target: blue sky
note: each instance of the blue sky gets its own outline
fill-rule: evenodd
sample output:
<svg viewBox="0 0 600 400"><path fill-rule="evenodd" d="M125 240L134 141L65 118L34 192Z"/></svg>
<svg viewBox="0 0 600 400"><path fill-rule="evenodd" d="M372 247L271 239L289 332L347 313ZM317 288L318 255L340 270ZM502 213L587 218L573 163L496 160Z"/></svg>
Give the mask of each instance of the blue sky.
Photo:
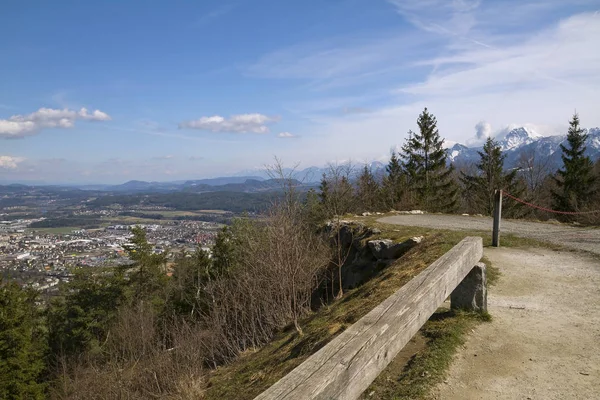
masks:
<svg viewBox="0 0 600 400"><path fill-rule="evenodd" d="M120 1L99 2L67 1L4 1L0 9L0 181L89 182L121 183L130 179L169 180L211 177L264 166L277 156L289 165L322 165L329 162L385 160L391 148L401 145L425 105L438 117L440 131L447 141L476 145L487 135L501 135L508 127L525 125L544 135L563 133L574 110L579 111L584 127L600 126L600 0L502 0L361 0Z"/></svg>

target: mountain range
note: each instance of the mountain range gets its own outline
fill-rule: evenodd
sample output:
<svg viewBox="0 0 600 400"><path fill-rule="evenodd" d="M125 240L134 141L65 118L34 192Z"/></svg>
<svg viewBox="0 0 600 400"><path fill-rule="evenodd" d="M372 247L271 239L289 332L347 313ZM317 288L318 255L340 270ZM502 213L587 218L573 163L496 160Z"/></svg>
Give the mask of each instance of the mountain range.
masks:
<svg viewBox="0 0 600 400"><path fill-rule="evenodd" d="M277 179L273 179L267 170L263 168L250 169L231 176L208 179L164 182L151 182L134 180L118 185L83 185L69 186L88 191L119 193L160 193L181 192L196 193L219 192L240 192L251 193L275 191L281 188L281 182ZM552 136L542 136L530 128L518 127L497 138L499 144L506 157L504 167L508 169L522 167L525 160L530 160L535 157L535 163L542 163L548 171L554 171L562 166L560 144L567 144L566 135ZM468 146L458 143L447 149L448 163L452 163L458 168L476 163L480 159L478 152L482 151L482 146ZM301 170L283 169L286 177L290 176L297 181L297 185L306 189L316 187L323 174L330 172L330 168L313 166ZM600 128L592 128L587 131L588 135L586 154L591 157L594 161L600 158ZM377 160L367 164L376 177L381 177L385 172L385 164ZM7 190L17 190L19 185L2 186ZM355 165L354 174L360 173L362 165ZM34 185L28 184L23 187L42 187L46 185ZM54 186L57 190L61 186Z"/></svg>
<svg viewBox="0 0 600 400"><path fill-rule="evenodd" d="M520 127L511 130L502 137L497 139L500 146L503 152L506 156L505 161L505 168L509 169L518 168L524 160L530 159L535 156L536 162L541 162L547 165L549 171L554 171L562 166L561 153L560 144L567 145L566 135L550 136L544 136L540 135L530 128ZM457 166L467 165L479 161L479 156L478 152L482 151L482 146L470 147L458 143L448 149L448 161L453 163ZM587 131L588 135L586 154L594 161L600 158L600 128L592 128Z"/></svg>

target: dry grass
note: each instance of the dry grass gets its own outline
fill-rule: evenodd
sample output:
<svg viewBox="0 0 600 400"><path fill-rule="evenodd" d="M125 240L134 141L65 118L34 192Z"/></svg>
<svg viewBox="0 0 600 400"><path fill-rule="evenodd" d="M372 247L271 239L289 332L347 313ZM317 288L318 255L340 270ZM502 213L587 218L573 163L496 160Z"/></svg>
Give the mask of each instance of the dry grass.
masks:
<svg viewBox="0 0 600 400"><path fill-rule="evenodd" d="M330 305L325 305L318 312L300 321L304 335L299 335L291 326L279 333L270 344L256 351L243 354L238 360L211 373L208 380L207 399L252 399L280 379L342 332L405 284L461 240L468 234L460 232L426 232L420 228L409 228L393 226L382 226L382 236L400 240L419 235L425 235L423 243L410 251L400 259L363 285L346 293L342 299Z"/></svg>
<svg viewBox="0 0 600 400"><path fill-rule="evenodd" d="M432 387L443 380L455 354L459 347L464 344L467 333L478 324L484 321L490 321L490 316L486 314L468 313L450 310L442 308L435 313L417 335L427 343L409 358L403 357L399 360L394 360L378 377L363 394L362 399L382 400L397 399L426 399Z"/></svg>

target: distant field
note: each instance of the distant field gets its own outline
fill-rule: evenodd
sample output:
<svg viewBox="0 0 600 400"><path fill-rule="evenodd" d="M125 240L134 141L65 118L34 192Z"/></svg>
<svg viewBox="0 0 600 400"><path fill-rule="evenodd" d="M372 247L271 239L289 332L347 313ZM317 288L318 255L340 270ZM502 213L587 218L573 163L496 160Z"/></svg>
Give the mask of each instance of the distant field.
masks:
<svg viewBox="0 0 600 400"><path fill-rule="evenodd" d="M109 225L118 224L144 224L153 225L158 224L158 225L170 222L172 221L168 219L162 219L162 220L143 218L128 216L115 216L117 217L103 218L102 221L104 226L107 222Z"/></svg>
<svg viewBox="0 0 600 400"><path fill-rule="evenodd" d="M68 234L72 232L74 230L78 230L82 228L76 227L56 227L54 228L30 228L26 229L26 231L31 232L35 231L44 234Z"/></svg>
<svg viewBox="0 0 600 400"><path fill-rule="evenodd" d="M205 210L183 211L170 211L172 210L164 211L142 211L143 213L148 214L162 215L165 217L194 216L205 214L221 214L219 215L230 213L230 212L222 210L210 210Z"/></svg>
<svg viewBox="0 0 600 400"><path fill-rule="evenodd" d="M196 216L200 213L198 213L194 211L141 211L145 214L161 215L164 217L171 217L190 216Z"/></svg>

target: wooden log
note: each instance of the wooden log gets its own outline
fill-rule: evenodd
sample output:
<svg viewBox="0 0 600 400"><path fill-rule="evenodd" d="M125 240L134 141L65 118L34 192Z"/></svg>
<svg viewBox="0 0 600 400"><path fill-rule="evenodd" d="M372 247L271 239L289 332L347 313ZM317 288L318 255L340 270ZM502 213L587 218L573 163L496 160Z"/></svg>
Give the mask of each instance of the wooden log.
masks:
<svg viewBox="0 0 600 400"><path fill-rule="evenodd" d="M466 276L483 255L482 239L478 237L467 237L405 285L324 347L260 395L254 400L295 400L318 399L336 400L357 399L378 375L387 366Z"/></svg>

